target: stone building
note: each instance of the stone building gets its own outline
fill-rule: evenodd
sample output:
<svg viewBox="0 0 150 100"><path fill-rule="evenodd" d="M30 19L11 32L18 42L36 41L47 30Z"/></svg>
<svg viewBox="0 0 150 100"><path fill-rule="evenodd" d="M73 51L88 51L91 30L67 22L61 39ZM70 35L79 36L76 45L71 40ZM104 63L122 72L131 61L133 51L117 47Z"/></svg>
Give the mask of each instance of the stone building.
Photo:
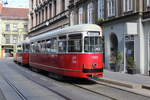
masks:
<svg viewBox="0 0 150 100"><path fill-rule="evenodd" d="M70 25L80 24L85 23L94 23L98 24L103 28L103 32L105 47L105 66L107 69L114 70L116 66L114 66L115 64L115 59L118 53L121 53L122 57L121 58L121 65L118 71L122 71L126 72L127 68L129 65L128 59L132 57L134 59L135 67L137 71L137 73L145 74L147 75L150 69L150 57L149 59L150 53L150 34L150 27L149 29L150 23L150 0L71 0L69 1L70 21Z"/></svg>
<svg viewBox="0 0 150 100"><path fill-rule="evenodd" d="M4 7L1 0L0 1L0 58L2 58L8 56L13 56L9 54L12 53L13 53L15 49L15 44L19 42L24 40L26 38L28 31L28 9L22 8L10 8Z"/></svg>
<svg viewBox="0 0 150 100"><path fill-rule="evenodd" d="M44 33L44 32L53 30L61 28L68 26L69 26L69 22L68 17L69 13L68 8L69 0L30 0L30 4L29 9L30 9L29 22L30 23L29 34L30 37L40 34Z"/></svg>

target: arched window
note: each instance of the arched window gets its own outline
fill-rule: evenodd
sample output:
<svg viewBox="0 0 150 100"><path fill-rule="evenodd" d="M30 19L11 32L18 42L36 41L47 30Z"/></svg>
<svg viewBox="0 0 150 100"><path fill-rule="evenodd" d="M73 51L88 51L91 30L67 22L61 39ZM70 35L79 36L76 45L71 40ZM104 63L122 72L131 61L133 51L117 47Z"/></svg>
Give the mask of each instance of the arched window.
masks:
<svg viewBox="0 0 150 100"><path fill-rule="evenodd" d="M123 4L124 3L123 5L124 7L124 12L132 11L133 9L133 0L124 0Z"/></svg>
<svg viewBox="0 0 150 100"><path fill-rule="evenodd" d="M104 17L104 0L98 0L98 18L99 18L103 19Z"/></svg>
<svg viewBox="0 0 150 100"><path fill-rule="evenodd" d="M74 12L72 11L70 15L70 25L74 25Z"/></svg>
<svg viewBox="0 0 150 100"><path fill-rule="evenodd" d="M83 23L83 7L82 7L80 8L79 9L79 15L78 16L79 20L78 20L80 25L81 24Z"/></svg>
<svg viewBox="0 0 150 100"><path fill-rule="evenodd" d="M94 23L94 19L93 18L94 14L93 10L94 12L94 7L92 2L88 4L87 11L87 23L90 24Z"/></svg>
<svg viewBox="0 0 150 100"><path fill-rule="evenodd" d="M115 10L116 4L116 0L108 0L107 3L108 15L108 17L115 16L115 15L116 11L115 13L116 8Z"/></svg>

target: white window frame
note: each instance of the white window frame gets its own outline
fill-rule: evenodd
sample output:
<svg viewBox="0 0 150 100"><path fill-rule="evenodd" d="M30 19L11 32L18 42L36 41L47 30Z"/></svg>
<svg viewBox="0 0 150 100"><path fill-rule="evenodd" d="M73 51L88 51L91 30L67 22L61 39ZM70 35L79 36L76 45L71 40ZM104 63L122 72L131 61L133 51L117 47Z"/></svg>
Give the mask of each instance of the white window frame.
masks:
<svg viewBox="0 0 150 100"><path fill-rule="evenodd" d="M71 26L74 25L74 17L75 15L73 11L70 13L70 24Z"/></svg>
<svg viewBox="0 0 150 100"><path fill-rule="evenodd" d="M146 0L147 7L150 7L150 0Z"/></svg>
<svg viewBox="0 0 150 100"><path fill-rule="evenodd" d="M14 32L18 32L18 24L13 24L13 30Z"/></svg>
<svg viewBox="0 0 150 100"><path fill-rule="evenodd" d="M116 10L116 0L108 0L107 4L108 10L108 17L115 16Z"/></svg>
<svg viewBox="0 0 150 100"><path fill-rule="evenodd" d="M133 0L123 0L123 6L124 12L126 12L133 11Z"/></svg>
<svg viewBox="0 0 150 100"><path fill-rule="evenodd" d="M92 2L88 4L87 9L87 23L89 24L93 24L94 22L94 17L93 19L94 13L94 6Z"/></svg>
<svg viewBox="0 0 150 100"><path fill-rule="evenodd" d="M104 17L104 0L98 0L98 17L99 19L103 19Z"/></svg>
<svg viewBox="0 0 150 100"><path fill-rule="evenodd" d="M79 9L78 16L78 20L79 24L83 24L83 7L82 7L80 8Z"/></svg>

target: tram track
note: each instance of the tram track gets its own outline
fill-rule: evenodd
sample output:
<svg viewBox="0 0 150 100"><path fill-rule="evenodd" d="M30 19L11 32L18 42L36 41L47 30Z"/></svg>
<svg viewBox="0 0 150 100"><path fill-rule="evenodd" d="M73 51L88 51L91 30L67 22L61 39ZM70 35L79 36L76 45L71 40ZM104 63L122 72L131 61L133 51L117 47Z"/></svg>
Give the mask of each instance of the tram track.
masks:
<svg viewBox="0 0 150 100"><path fill-rule="evenodd" d="M26 96L21 93L21 91L19 91L19 89L9 80L2 74L0 73L1 76L5 81L15 92L20 98L22 100L28 100Z"/></svg>
<svg viewBox="0 0 150 100"><path fill-rule="evenodd" d="M24 77L25 77L31 81L47 89L48 90L53 92L62 97L66 100L70 100L72 99L68 97L63 95L56 91L50 88L42 83L41 83L37 81L33 79L35 78L30 77L26 74L27 72L23 70L20 70L23 72L18 71L21 69L19 68L17 68L17 72L19 72L19 73L24 75ZM105 97L111 100L118 100L114 98L109 96L95 91L88 89L76 84L70 83L68 83L68 84L76 87L87 91L95 94L98 95ZM48 80L50 79L48 78L47 78ZM35 77L34 75L33 77ZM16 70L16 69L15 68L15 70ZM43 81L43 80L42 79L42 81Z"/></svg>
<svg viewBox="0 0 150 100"><path fill-rule="evenodd" d="M94 93L108 98L112 100L119 100L115 98L101 93L99 92L97 92L93 90L86 88L85 88L78 84L70 84L77 87L88 91Z"/></svg>
<svg viewBox="0 0 150 100"><path fill-rule="evenodd" d="M51 91L64 98L64 99L66 99L66 100L72 100L66 96L65 96L57 92L58 92L49 88L49 87L35 80L33 80L34 78L32 78L25 74L24 74L28 72L21 70L22 72L19 71L18 70L20 70L20 69L17 68L17 70L19 73L24 75L27 79L31 80L33 82L49 90L49 91ZM107 95L95 91L93 90L91 90L87 88L85 88L77 84L69 83L68 84L87 91L96 94L96 95L99 95L107 98L111 100L117 100L116 98L111 97ZM16 69L15 69L16 70ZM23 73L22 73L23 72ZM33 76L34 77L34 76ZM48 78L47 78L48 79ZM43 80L42 80L43 81Z"/></svg>
<svg viewBox="0 0 150 100"><path fill-rule="evenodd" d="M27 72L20 70L24 73L22 73L19 71L17 71L21 69L16 69L18 70L14 69L15 70L19 73L24 75L23 76L33 82L46 89L50 91L63 98L66 100L72 100L70 98L58 92L53 89L50 88L44 84L41 83L35 80L31 77L26 75L27 73ZM26 99L21 99L24 100L28 100ZM11 66L11 68L12 68L12 67ZM26 74L25 75L25 73L26 73ZM7 81L7 80L6 79L6 81ZM9 81L8 80L8 82L9 82ZM15 87L15 86L14 85L14 87ZM17 89L17 88L16 87L16 89ZM22 95L23 95L23 94L22 93Z"/></svg>
<svg viewBox="0 0 150 100"><path fill-rule="evenodd" d="M81 85L82 84L71 83L67 83L69 84L76 87L90 92L98 95L103 96L110 99L111 100L120 100L118 98L111 96L113 95L108 95L105 93L96 91ZM20 70L23 72L18 71L21 69L18 67L17 68L18 72L22 74L24 74L25 77L36 83L40 85L42 85L42 87L48 88L49 91L49 87L46 86L41 83L38 82L34 80L30 77L27 75L26 76L27 72L23 70ZM140 94L139 94L129 91L117 88L110 86L108 86L108 87L121 90L122 91L129 92L136 95L140 95L146 97L148 97ZM64 96L65 99L67 100L71 100L71 99L63 95L59 93L58 94L63 97ZM106 85L100 84L95 81L96 82L95 86L101 85L106 86L108 85ZM54 90L54 93L56 92L57 94L57 91ZM53 90L50 89L50 91L53 91ZM49 78L45 78L48 79L49 81ZM92 81L94 81L93 79ZM150 98L149 96L148 98Z"/></svg>

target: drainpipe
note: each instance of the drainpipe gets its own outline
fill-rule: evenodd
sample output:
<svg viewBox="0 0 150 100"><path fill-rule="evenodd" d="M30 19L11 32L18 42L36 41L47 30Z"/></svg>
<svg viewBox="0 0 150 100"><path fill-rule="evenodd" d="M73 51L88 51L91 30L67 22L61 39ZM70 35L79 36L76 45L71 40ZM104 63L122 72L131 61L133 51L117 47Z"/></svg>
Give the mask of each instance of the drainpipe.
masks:
<svg viewBox="0 0 150 100"><path fill-rule="evenodd" d="M150 47L150 41L149 43L150 36L150 32L148 32L148 59L147 57L148 62L147 60L148 66L148 74L150 77L150 68L149 65L150 67L149 57L150 53L149 55L150 51L149 53Z"/></svg>
<svg viewBox="0 0 150 100"><path fill-rule="evenodd" d="M139 52L140 56L139 59L140 63L139 61L140 69L140 73L143 74L144 74L144 37L143 28L142 21L142 17L143 16L139 15L138 23L138 27L139 39Z"/></svg>
<svg viewBox="0 0 150 100"><path fill-rule="evenodd" d="M123 63L124 61L123 68L124 66L123 72L126 73L127 72L126 69L126 44L125 37L125 33L123 33L123 37L124 45L123 52L124 50L123 55L123 61L124 59Z"/></svg>

